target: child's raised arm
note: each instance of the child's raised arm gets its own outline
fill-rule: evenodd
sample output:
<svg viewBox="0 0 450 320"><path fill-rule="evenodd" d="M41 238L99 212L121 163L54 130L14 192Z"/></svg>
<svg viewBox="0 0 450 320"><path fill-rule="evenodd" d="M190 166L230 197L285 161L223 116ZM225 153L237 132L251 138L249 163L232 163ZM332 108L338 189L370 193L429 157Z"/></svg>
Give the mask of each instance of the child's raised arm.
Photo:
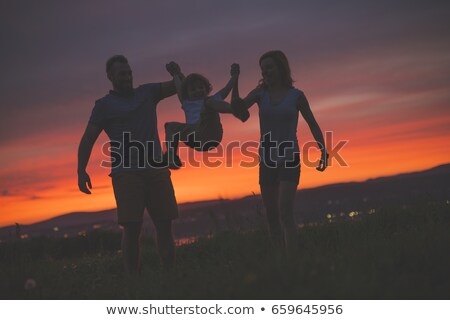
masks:
<svg viewBox="0 0 450 320"><path fill-rule="evenodd" d="M238 84L239 74L239 69L238 72L234 79L232 87L231 109L234 116L238 118L243 122L247 121L250 116L249 111L248 113L248 108L245 108L244 103L244 102L239 96Z"/></svg>
<svg viewBox="0 0 450 320"><path fill-rule="evenodd" d="M238 78L240 73L240 68L239 64L235 63L234 62L231 66L230 74L231 78L230 79L223 89L220 90L217 94L223 99L225 99L229 94L237 81Z"/></svg>
<svg viewBox="0 0 450 320"><path fill-rule="evenodd" d="M175 85L177 93L178 99L179 97L180 102L182 102L182 81L184 77L178 64L173 61L167 64L166 65L166 69L173 78L173 81Z"/></svg>
<svg viewBox="0 0 450 320"><path fill-rule="evenodd" d="M238 80L238 75L233 83L232 91L231 106L233 115L234 115L240 119L244 122L248 119L250 115L248 109L259 100L260 92L260 88L258 87L253 90L242 100L239 95Z"/></svg>

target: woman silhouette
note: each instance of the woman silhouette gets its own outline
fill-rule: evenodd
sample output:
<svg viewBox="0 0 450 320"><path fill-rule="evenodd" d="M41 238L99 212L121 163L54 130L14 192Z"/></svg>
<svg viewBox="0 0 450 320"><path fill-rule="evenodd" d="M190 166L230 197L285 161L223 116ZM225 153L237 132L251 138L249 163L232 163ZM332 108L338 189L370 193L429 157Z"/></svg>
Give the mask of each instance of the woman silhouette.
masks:
<svg viewBox="0 0 450 320"><path fill-rule="evenodd" d="M307 123L322 153L319 165L316 170L323 171L327 168L327 154L321 130L312 113L308 102L303 92L294 87L288 60L283 51L268 51L260 57L259 61L262 77L257 87L243 99L239 98L237 82L233 89L232 98L232 107L236 110L246 110L256 103L259 107L260 131L261 135L259 153L260 157L259 178L260 188L272 240L284 248L289 257L293 257L297 250L297 231L294 219L293 210L295 197L300 175L300 165L299 148L297 138L298 113L300 112Z"/></svg>

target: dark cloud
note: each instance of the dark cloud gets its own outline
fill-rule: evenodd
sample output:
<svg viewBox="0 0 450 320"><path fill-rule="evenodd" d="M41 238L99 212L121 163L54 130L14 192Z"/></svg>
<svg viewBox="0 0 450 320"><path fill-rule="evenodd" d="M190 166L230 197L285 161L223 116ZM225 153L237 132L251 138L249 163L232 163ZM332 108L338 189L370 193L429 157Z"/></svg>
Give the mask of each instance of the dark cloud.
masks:
<svg viewBox="0 0 450 320"><path fill-rule="evenodd" d="M0 53L0 61L4 77L0 78L1 110L0 142L45 131L56 132L70 128L83 128L95 100L107 92L109 85L104 73L104 62L111 54L124 53L129 57L138 83L167 80L163 64L172 59L178 61L187 72L197 71L207 74L217 89L226 81L228 65L236 61L242 63L243 79L256 83L258 74L257 57L266 50L277 48L285 50L298 73L299 82L303 84L303 74L308 80L314 74L331 70L339 64L345 65L372 58L374 64L365 66L376 71L390 57L404 57L421 52L428 53L416 63L428 64L431 57L430 52L445 52L450 56L448 40L450 25L447 18L450 7L448 2L438 2L432 5L427 2L356 1L336 2L289 1L280 3L271 1L191 1L187 2L165 1L141 1L131 2L115 1L75 4L53 2L51 6L32 1L2 3L0 37L5 45ZM449 79L443 74L430 74L427 83L445 87ZM326 81L332 81L331 87L342 88L341 81L349 88L356 83L333 77L332 73ZM449 71L450 61L446 60L438 68ZM173 105L169 105L166 112L179 108L175 100ZM420 83L414 85L404 84L405 90L415 89Z"/></svg>

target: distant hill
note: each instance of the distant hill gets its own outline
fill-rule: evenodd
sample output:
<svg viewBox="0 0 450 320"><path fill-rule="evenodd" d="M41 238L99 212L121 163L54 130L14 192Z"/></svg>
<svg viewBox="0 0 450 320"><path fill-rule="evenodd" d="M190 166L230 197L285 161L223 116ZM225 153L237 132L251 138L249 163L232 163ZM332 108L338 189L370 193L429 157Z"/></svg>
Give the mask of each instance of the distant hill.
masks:
<svg viewBox="0 0 450 320"><path fill-rule="evenodd" d="M306 223L325 219L326 214L347 214L352 211L365 212L389 205L402 205L406 207L414 204L415 201L450 201L450 164L446 164L423 171L373 179L362 182L339 183L315 188L298 190L295 209L296 218L299 223ZM247 228L258 223L264 223L262 200L259 195L254 195L235 200L213 200L179 204L180 218L174 222L174 233L178 239L210 234L228 229ZM64 236L73 236L94 229L120 231L116 221L116 209L95 212L77 212L66 214L41 222L20 227L21 234L31 237L41 235ZM0 227L0 240L14 239L16 235L16 226ZM144 215L144 233L153 233L153 227L148 215Z"/></svg>

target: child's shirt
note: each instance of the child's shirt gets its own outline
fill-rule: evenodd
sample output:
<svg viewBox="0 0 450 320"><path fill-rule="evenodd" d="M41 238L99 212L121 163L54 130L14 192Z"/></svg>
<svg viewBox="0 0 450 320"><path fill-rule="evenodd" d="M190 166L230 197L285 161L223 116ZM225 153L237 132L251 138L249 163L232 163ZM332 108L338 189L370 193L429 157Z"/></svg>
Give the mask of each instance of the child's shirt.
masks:
<svg viewBox="0 0 450 320"><path fill-rule="evenodd" d="M201 99L203 100L193 100L195 101L186 100L182 101L182 105L181 106L185 113L186 121L187 124L193 124L197 123L200 119L200 114L203 109L205 99ZM214 100L219 101L223 101L223 99L220 94L220 91L212 96L208 97Z"/></svg>

